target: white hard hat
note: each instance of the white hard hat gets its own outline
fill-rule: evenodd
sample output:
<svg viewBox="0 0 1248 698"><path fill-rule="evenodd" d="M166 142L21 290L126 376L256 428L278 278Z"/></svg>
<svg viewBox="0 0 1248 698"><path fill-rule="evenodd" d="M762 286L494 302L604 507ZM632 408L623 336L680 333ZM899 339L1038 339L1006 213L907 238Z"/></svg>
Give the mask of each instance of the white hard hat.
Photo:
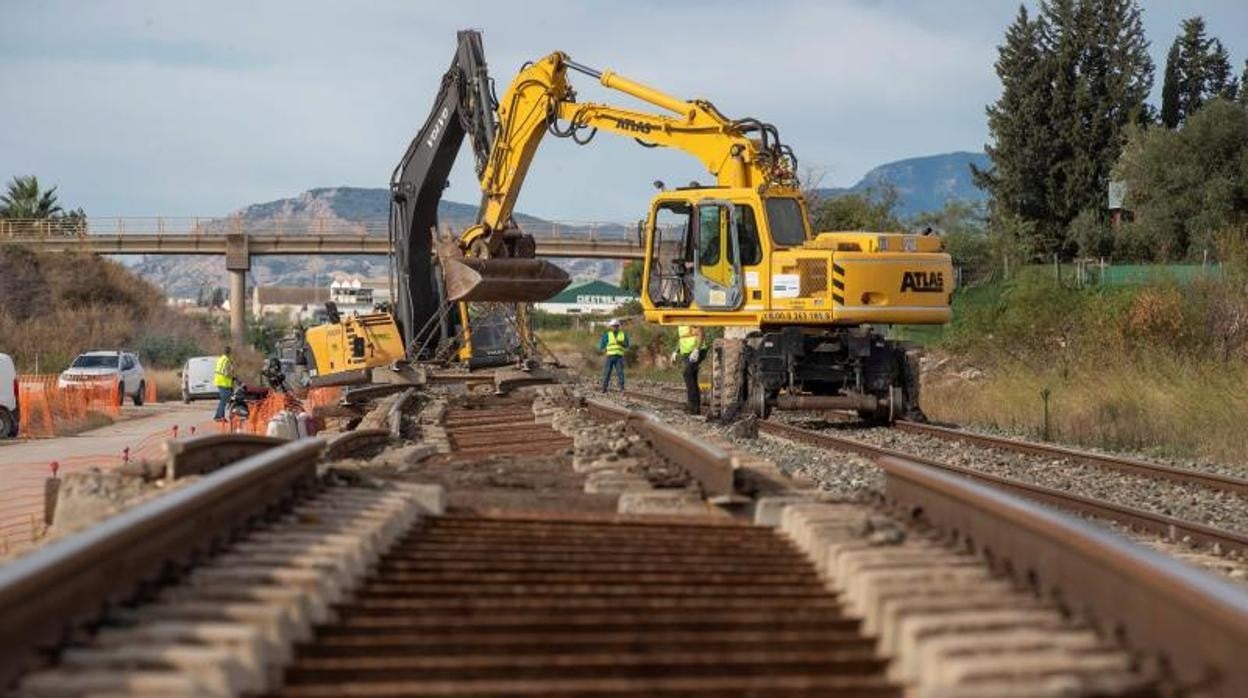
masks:
<svg viewBox="0 0 1248 698"><path fill-rule="evenodd" d="M620 323L619 319L611 319L608 324L612 327L619 327Z"/></svg>

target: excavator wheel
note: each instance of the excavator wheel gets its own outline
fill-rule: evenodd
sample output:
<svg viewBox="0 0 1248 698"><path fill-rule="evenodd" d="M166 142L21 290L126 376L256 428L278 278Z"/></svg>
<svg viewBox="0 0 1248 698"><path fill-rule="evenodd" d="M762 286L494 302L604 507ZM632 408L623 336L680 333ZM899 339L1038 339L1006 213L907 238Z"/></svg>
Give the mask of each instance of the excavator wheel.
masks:
<svg viewBox="0 0 1248 698"><path fill-rule="evenodd" d="M903 395L902 408L898 417L909 421L926 422L927 419L920 406L921 368L919 351L910 350L905 353L902 363L901 387Z"/></svg>
<svg viewBox="0 0 1248 698"><path fill-rule="evenodd" d="M744 340L720 338L713 341L711 352L711 370L712 384L710 406L710 418L715 419L731 416L740 409L745 378L744 361Z"/></svg>

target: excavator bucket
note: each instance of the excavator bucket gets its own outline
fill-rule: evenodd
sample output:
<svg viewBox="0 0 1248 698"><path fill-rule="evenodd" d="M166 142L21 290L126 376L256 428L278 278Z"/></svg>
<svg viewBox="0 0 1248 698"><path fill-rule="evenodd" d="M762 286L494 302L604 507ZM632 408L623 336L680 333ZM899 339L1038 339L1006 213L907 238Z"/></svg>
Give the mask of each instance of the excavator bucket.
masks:
<svg viewBox="0 0 1248 698"><path fill-rule="evenodd" d="M528 258L492 258L460 257L442 259L446 295L448 301L483 302L539 302L549 299L567 287L571 280L565 271L556 265L545 260Z"/></svg>

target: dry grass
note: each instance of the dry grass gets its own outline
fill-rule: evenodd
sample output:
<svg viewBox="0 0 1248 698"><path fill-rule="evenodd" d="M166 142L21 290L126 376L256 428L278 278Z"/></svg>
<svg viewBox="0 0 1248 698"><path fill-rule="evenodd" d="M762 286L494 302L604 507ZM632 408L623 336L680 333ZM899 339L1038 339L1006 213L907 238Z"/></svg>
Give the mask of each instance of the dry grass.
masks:
<svg viewBox="0 0 1248 698"><path fill-rule="evenodd" d="M1144 451L1161 456L1199 457L1225 463L1248 465L1243 425L1248 424L1248 367L1217 361L1193 361L1161 356L1147 359L1123 357L1116 361L1061 368L1050 364L1039 366L1019 362L997 365L980 378L968 379L947 375L929 380L923 391L923 408L931 419L1004 428L1039 437L1044 431L1043 389L1049 390L1050 438L1055 441L1112 449Z"/></svg>
<svg viewBox="0 0 1248 698"><path fill-rule="evenodd" d="M148 369L146 373L147 379L156 387L157 400L161 402L172 401L177 401L181 399L181 380L178 369Z"/></svg>

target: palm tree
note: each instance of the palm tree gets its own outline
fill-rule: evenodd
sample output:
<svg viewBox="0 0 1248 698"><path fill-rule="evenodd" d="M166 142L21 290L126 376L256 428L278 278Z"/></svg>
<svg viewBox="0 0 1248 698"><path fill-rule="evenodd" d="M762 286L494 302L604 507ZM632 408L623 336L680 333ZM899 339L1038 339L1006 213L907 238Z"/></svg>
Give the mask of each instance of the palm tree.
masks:
<svg viewBox="0 0 1248 698"><path fill-rule="evenodd" d="M60 216L63 212L57 200L56 187L41 193L36 175L17 176L8 184L6 193L0 197L0 218L15 219L47 219Z"/></svg>

